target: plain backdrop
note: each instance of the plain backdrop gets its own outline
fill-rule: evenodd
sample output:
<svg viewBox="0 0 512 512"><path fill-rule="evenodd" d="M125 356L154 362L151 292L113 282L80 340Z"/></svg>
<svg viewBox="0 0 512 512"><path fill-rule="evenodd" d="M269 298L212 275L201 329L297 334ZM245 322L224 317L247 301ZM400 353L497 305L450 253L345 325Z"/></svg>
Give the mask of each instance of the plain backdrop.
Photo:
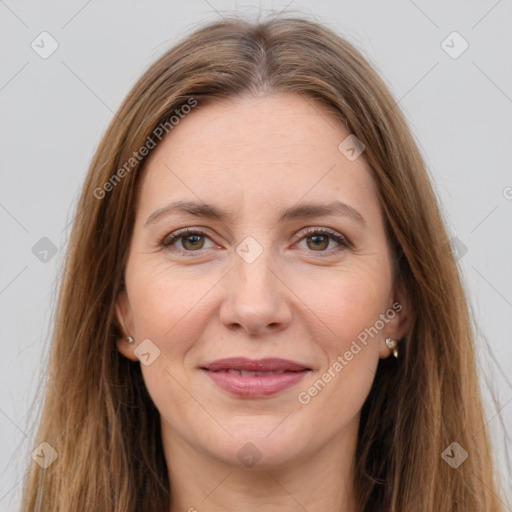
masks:
<svg viewBox="0 0 512 512"><path fill-rule="evenodd" d="M427 162L440 199L479 328L478 347L490 430L505 484L510 489L504 433L512 425L512 347L510 331L512 316L512 121L512 4L511 0L447 1L406 0L394 1L258 1L190 0L186 2L73 0L68 2L0 0L0 157L1 167L0 200L1 249L0 272L1 341L0 374L0 511L15 511L20 497L21 481L30 462L34 436L29 424L37 414L39 382L46 369L54 299L69 234L71 216L93 152L119 104L149 64L199 23L236 13L252 16L285 9L313 16L331 26L359 48L380 72L405 112ZM493 404L488 389L492 389L498 403Z"/></svg>

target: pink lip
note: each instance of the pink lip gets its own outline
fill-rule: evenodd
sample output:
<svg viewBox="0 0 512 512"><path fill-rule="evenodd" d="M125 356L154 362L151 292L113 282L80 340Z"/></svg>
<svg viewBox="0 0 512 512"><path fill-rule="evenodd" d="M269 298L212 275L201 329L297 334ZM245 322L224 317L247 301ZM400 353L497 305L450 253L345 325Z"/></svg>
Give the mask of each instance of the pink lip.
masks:
<svg viewBox="0 0 512 512"><path fill-rule="evenodd" d="M302 364L293 361L276 358L270 358L258 360L252 360L245 358L228 358L215 361L206 365L201 368L219 387L231 393L239 396L255 398L269 396L284 390L298 383L311 369ZM240 371L249 372L284 372L277 374L246 376L241 375Z"/></svg>

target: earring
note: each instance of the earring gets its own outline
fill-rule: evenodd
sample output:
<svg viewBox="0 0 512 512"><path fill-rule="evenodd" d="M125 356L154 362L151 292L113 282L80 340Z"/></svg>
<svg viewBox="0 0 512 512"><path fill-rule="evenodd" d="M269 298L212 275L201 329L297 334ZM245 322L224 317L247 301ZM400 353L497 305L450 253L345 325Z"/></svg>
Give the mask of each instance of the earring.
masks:
<svg viewBox="0 0 512 512"><path fill-rule="evenodd" d="M126 339L128 343L133 343L135 341L133 337L129 336L127 336Z"/></svg>
<svg viewBox="0 0 512 512"><path fill-rule="evenodd" d="M398 358L398 345L397 341L388 338L385 340L386 344L392 353L395 358Z"/></svg>

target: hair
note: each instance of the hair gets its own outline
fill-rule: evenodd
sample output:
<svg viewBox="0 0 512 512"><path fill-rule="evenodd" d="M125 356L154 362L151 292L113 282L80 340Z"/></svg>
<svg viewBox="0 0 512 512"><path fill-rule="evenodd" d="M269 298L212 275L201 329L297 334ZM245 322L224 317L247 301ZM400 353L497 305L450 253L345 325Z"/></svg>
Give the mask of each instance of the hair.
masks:
<svg viewBox="0 0 512 512"><path fill-rule="evenodd" d="M476 368L473 326L465 293L426 166L403 115L382 79L358 50L325 25L297 16L280 16L272 19L252 21L234 17L203 25L164 54L144 73L125 99L110 124L92 160L75 213L55 315L48 376L36 443L46 441L59 453L57 461L44 470L32 461L25 481L22 511L82 512L87 511L142 512L169 511L171 489L161 441L160 416L145 387L139 365L119 354L115 341L123 335L115 317L116 298L123 289L125 265L134 224L138 186L146 159L130 160L154 132L183 105L195 99L200 107L216 101L291 92L323 105L365 145L364 156L372 170L394 260L396 277L406 291L413 317L409 331L399 344L400 358L380 360L371 390L362 408L356 452L355 495L361 512L496 512L501 510ZM455 440L470 454L461 466L453 470L440 455Z"/></svg>

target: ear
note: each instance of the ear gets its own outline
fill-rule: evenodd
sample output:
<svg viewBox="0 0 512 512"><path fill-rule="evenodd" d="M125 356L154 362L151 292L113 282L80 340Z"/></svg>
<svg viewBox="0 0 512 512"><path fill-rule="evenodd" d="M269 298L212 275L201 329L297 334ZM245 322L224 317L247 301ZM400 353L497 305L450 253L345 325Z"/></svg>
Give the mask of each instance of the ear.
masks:
<svg viewBox="0 0 512 512"><path fill-rule="evenodd" d="M400 341L404 338L411 328L413 316L409 296L402 280L397 279L394 290L390 307L387 311L386 316L388 316L389 320L383 331L383 334L379 351L379 357L384 358L388 357L392 354L385 342L385 338L390 338L398 342L398 352L400 356Z"/></svg>
<svg viewBox="0 0 512 512"><path fill-rule="evenodd" d="M132 361L136 361L138 360L134 354L134 344L129 344L125 336L131 335L134 331L133 324L133 315L125 287L116 298L115 313L116 321L121 331L124 335L123 337L117 339L116 344L119 352Z"/></svg>

